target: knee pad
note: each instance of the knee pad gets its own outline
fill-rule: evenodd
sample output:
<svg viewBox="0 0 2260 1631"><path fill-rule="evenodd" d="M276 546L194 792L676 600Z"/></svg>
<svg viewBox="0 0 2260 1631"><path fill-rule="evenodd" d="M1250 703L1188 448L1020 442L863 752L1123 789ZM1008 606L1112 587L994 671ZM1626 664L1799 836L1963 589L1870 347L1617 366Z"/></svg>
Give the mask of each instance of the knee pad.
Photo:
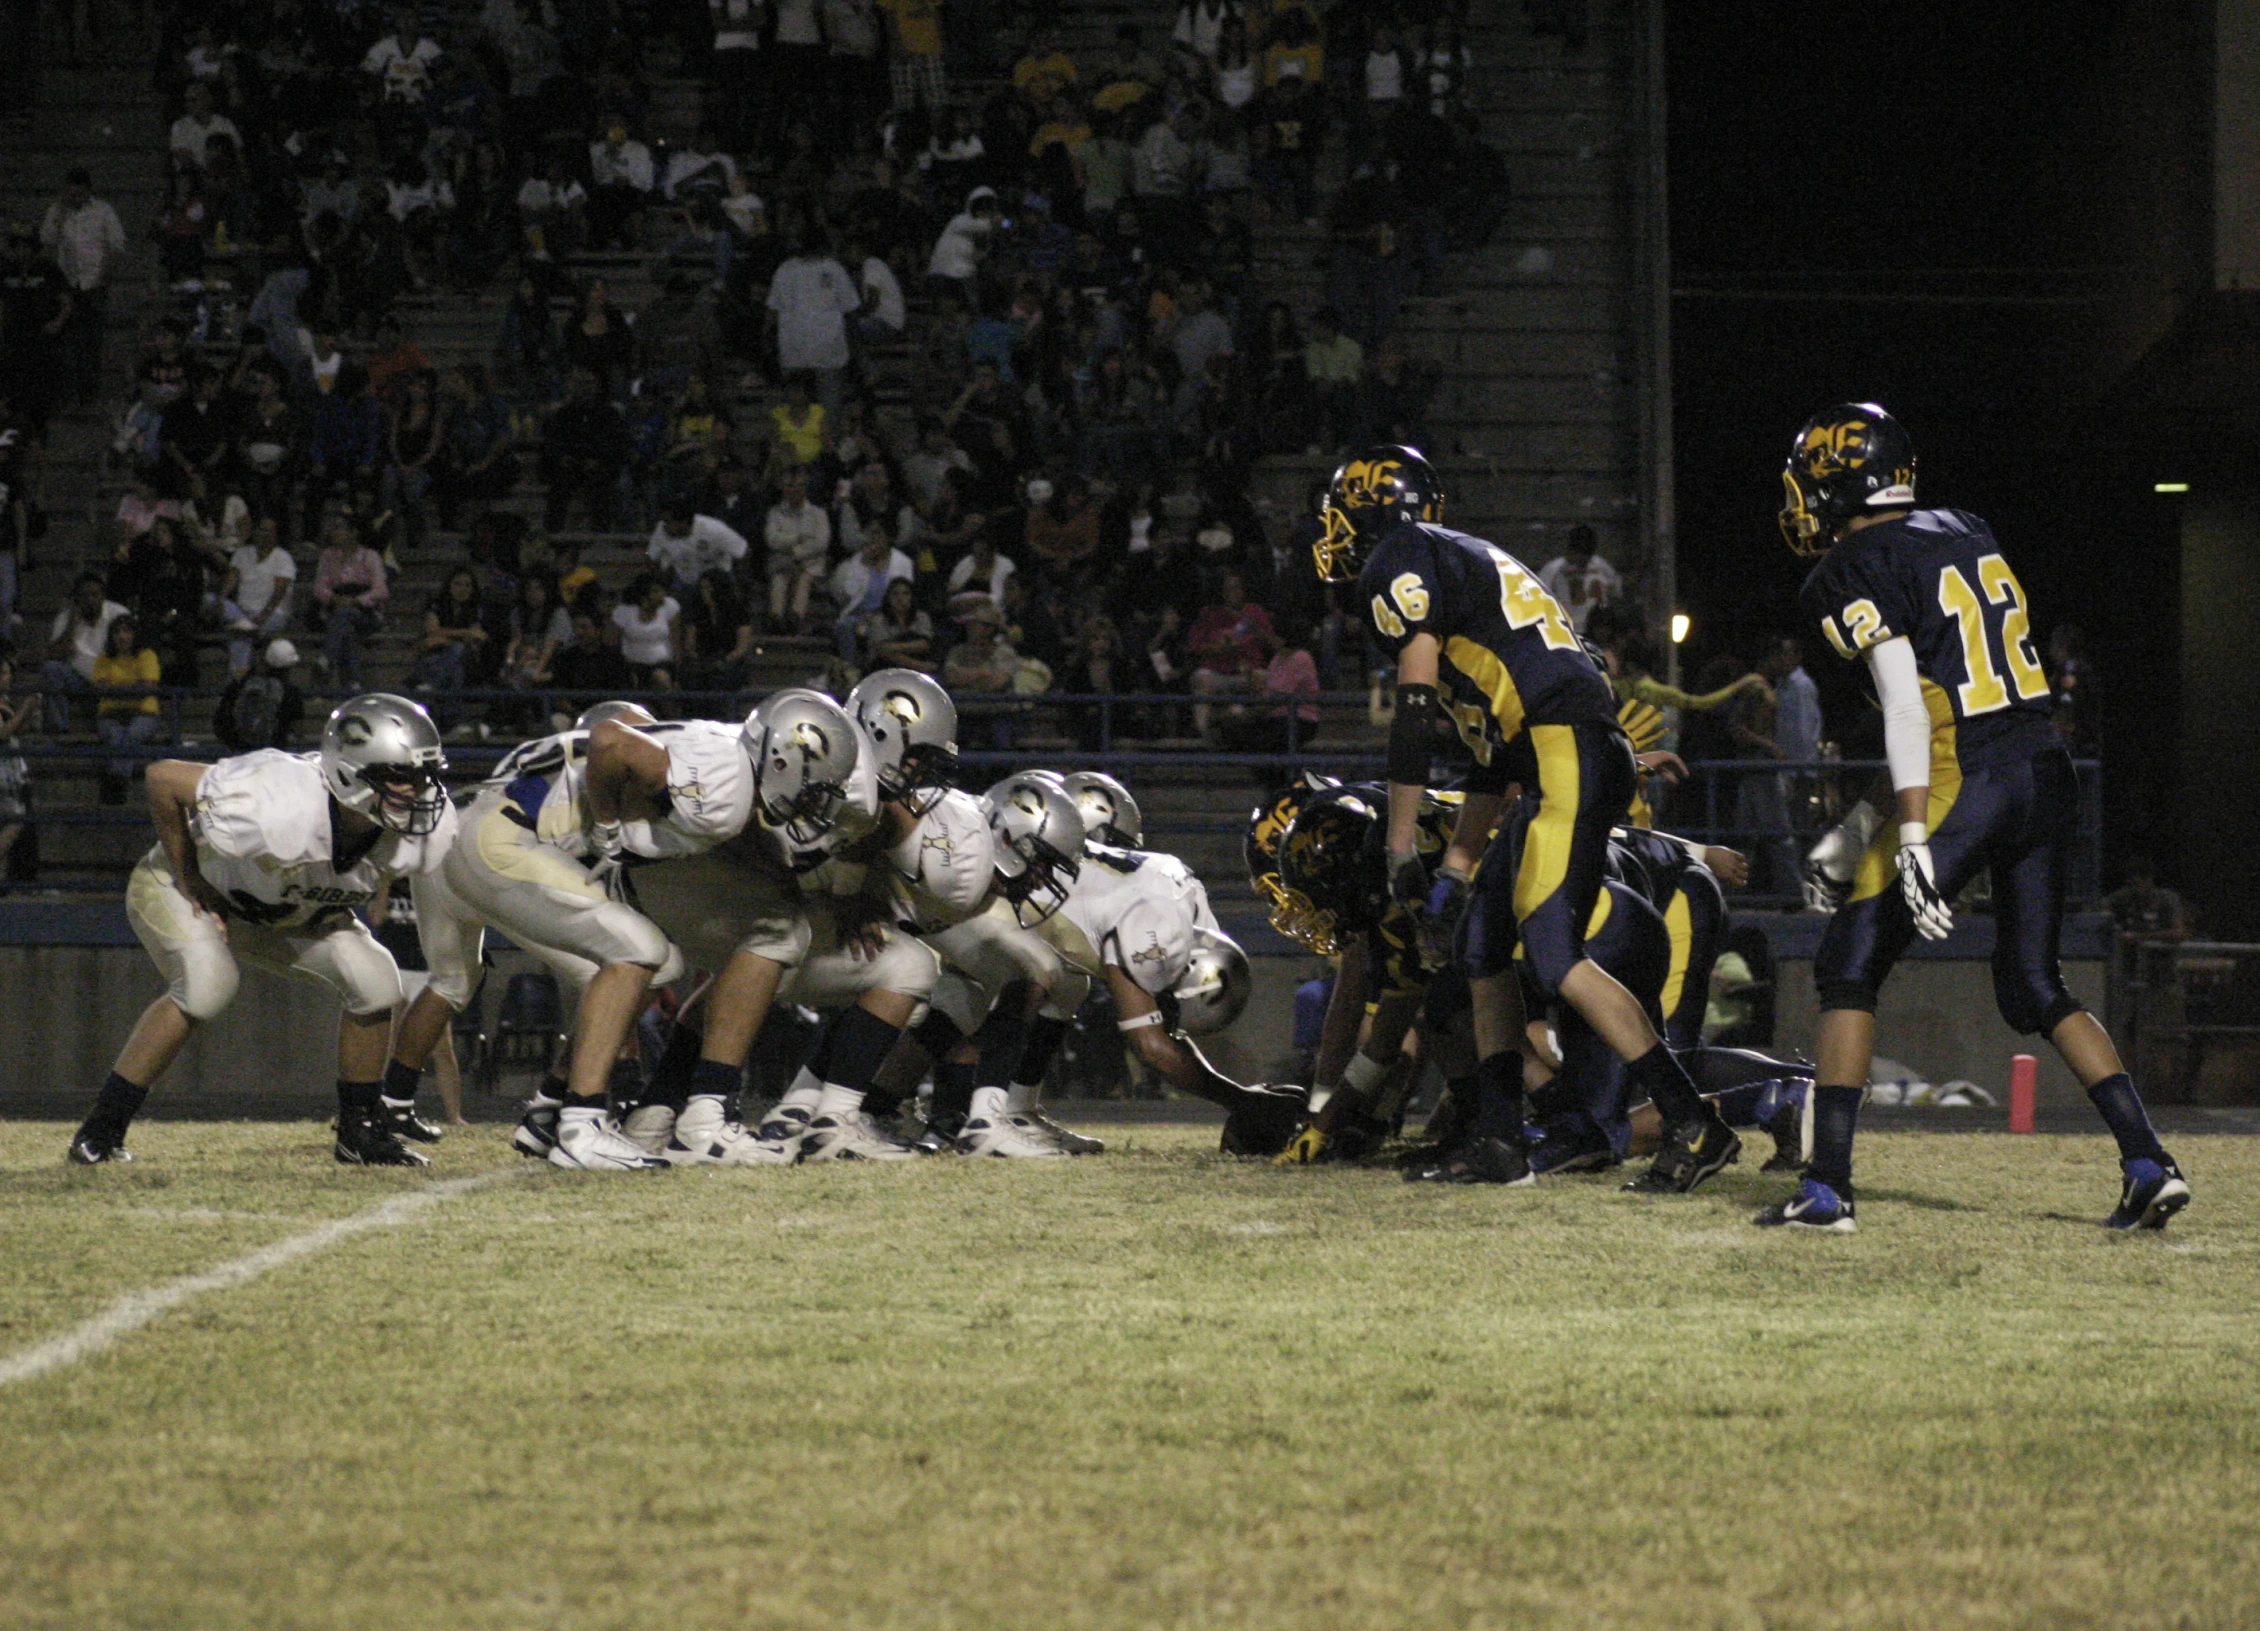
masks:
<svg viewBox="0 0 2260 1631"><path fill-rule="evenodd" d="M1853 1010L1874 1013L1878 988L1874 982L1856 979L1840 979L1817 983L1817 993L1820 1010L1824 1012L1835 1010Z"/></svg>
<svg viewBox="0 0 2260 1631"><path fill-rule="evenodd" d="M953 968L941 971L934 982L929 999L933 1011L944 1015L964 1037L972 1035L986 1017L995 995L962 972Z"/></svg>
<svg viewBox="0 0 2260 1631"><path fill-rule="evenodd" d="M454 1013L461 1013L467 1008L480 982L478 970L466 968L443 971L433 970L428 977L424 988L442 999Z"/></svg>
<svg viewBox="0 0 2260 1631"><path fill-rule="evenodd" d="M2046 1035L2073 1013L2083 1011L2084 1005L2064 988L2059 973L2052 979L2038 970L2022 969L1997 969L1994 976L1997 1005L2002 1018L2012 1030L2024 1035Z"/></svg>
<svg viewBox="0 0 2260 1631"><path fill-rule="evenodd" d="M922 940L889 929L886 947L870 965L871 989L907 995L918 1001L928 1000L935 989L940 970L939 958Z"/></svg>
<svg viewBox="0 0 2260 1631"><path fill-rule="evenodd" d="M402 1003L403 991L397 966L389 951L367 935L342 936L334 961L335 983L347 1014L362 1017L388 1012Z"/></svg>
<svg viewBox="0 0 2260 1631"><path fill-rule="evenodd" d="M218 1018L231 1003L240 985L240 972L232 957L223 952L215 954L204 952L184 958L179 969L168 982L167 996L191 1020L203 1023Z"/></svg>
<svg viewBox="0 0 2260 1631"><path fill-rule="evenodd" d="M1072 1020L1089 996L1091 989L1091 977L1064 967L1051 986L1046 999L1039 1012L1042 1017L1064 1023Z"/></svg>
<svg viewBox="0 0 2260 1631"><path fill-rule="evenodd" d="M609 964L631 964L654 970L655 978L672 964L679 978L682 966L681 956L665 935L649 918L619 902L608 902L594 914L603 933L598 937L604 951L603 961Z"/></svg>

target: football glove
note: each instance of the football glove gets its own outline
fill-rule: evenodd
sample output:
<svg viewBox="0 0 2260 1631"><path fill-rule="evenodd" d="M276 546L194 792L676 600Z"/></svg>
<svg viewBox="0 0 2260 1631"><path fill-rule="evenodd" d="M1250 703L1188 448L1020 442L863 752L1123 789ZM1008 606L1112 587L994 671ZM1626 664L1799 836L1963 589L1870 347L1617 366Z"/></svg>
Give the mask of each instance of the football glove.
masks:
<svg viewBox="0 0 2260 1631"><path fill-rule="evenodd" d="M1314 1123L1305 1126L1288 1146L1272 1158L1273 1164L1284 1167L1316 1164L1322 1160L1328 1141L1326 1133Z"/></svg>
<svg viewBox="0 0 2260 1631"><path fill-rule="evenodd" d="M1391 898L1408 911L1417 915L1423 910L1429 890L1428 873L1416 850L1407 850L1389 855L1388 887Z"/></svg>
<svg viewBox="0 0 2260 1631"><path fill-rule="evenodd" d="M1911 912L1917 930L1925 939L1938 940L1945 938L1952 929L1952 909L1939 888L1927 838L1909 842L1907 833L1925 831L1919 824L1909 824L1902 829L1902 841L1898 854L1899 874L1902 893Z"/></svg>
<svg viewBox="0 0 2260 1631"><path fill-rule="evenodd" d="M1457 932L1468 905L1469 883L1466 878L1447 870L1438 873L1428 893L1424 908L1418 918L1420 941L1424 960L1433 968L1440 967L1450 960Z"/></svg>
<svg viewBox="0 0 2260 1631"><path fill-rule="evenodd" d="M616 821L597 821L592 824L588 844L591 854L602 861L616 858L625 848L624 822Z"/></svg>
<svg viewBox="0 0 2260 1631"><path fill-rule="evenodd" d="M1881 819L1873 807L1863 801L1855 804L1844 820L1820 839L1807 855L1803 871L1803 891L1807 909L1818 912L1832 912L1842 906L1849 897L1861 858Z"/></svg>

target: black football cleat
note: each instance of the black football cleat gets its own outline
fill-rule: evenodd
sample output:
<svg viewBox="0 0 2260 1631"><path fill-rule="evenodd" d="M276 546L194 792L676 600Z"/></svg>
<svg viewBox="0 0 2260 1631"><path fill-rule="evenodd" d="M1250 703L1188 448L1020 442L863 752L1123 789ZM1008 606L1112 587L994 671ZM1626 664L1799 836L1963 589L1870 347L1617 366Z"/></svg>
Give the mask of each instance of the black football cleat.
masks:
<svg viewBox="0 0 2260 1631"><path fill-rule="evenodd" d="M122 1138L113 1138L108 1135L83 1128L74 1137L68 1148L67 1160L70 1164L85 1165L130 1162L133 1158L123 1145Z"/></svg>
<svg viewBox="0 0 2260 1631"><path fill-rule="evenodd" d="M341 1164L370 1166L421 1167L429 1165L429 1157L404 1145L384 1120L366 1115L340 1118L334 1149L335 1159Z"/></svg>
<svg viewBox="0 0 2260 1631"><path fill-rule="evenodd" d="M1681 1124L1670 1132L1647 1171L1622 1186L1629 1192L1656 1194L1683 1194L1693 1192L1703 1181L1739 1159L1742 1145L1738 1136L1712 1111L1702 1118Z"/></svg>
<svg viewBox="0 0 2260 1631"><path fill-rule="evenodd" d="M1507 1186L1529 1186L1536 1182L1527 1151L1521 1144L1492 1137L1476 1137L1465 1142L1436 1167L1421 1174L1421 1181L1457 1184L1489 1184Z"/></svg>
<svg viewBox="0 0 2260 1631"><path fill-rule="evenodd" d="M444 1136L442 1127L420 1118L412 1103L397 1105L388 1103L383 1108L383 1122L395 1138L423 1143L436 1143Z"/></svg>
<svg viewBox="0 0 2260 1631"><path fill-rule="evenodd" d="M2163 1230L2171 1219L2190 1204L2193 1192L2171 1159L2161 1161L2139 1158L2123 1162L2123 1188L2119 1204L2103 1224L2114 1231Z"/></svg>

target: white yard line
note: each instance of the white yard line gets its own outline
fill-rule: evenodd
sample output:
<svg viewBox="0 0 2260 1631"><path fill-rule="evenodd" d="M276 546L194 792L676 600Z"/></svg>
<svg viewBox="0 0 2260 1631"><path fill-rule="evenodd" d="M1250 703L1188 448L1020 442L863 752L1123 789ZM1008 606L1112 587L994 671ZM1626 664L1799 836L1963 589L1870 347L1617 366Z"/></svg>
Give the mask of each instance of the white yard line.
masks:
<svg viewBox="0 0 2260 1631"><path fill-rule="evenodd" d="M204 1293L228 1290L357 1235L401 1225L433 1207L500 1182L513 1174L500 1170L475 1177L435 1183L273 1243L200 1273L121 1297L102 1312L65 1333L0 1360L0 1386L33 1379L99 1353L175 1307Z"/></svg>

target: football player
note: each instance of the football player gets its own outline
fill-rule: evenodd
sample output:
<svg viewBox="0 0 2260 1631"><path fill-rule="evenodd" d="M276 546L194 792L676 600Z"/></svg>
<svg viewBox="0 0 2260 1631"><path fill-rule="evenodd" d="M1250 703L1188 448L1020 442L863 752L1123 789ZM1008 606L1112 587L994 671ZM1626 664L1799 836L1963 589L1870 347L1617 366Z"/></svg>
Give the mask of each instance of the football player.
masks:
<svg viewBox="0 0 2260 1631"><path fill-rule="evenodd" d="M397 1131L412 1137L402 1125L403 1114L411 1117L419 1077L453 1021L474 996L483 972L484 925L448 885L441 867L410 879L417 931L429 978L408 1006L395 1033L384 1082L383 1103ZM571 731L522 743L498 763L487 781L507 787L541 767L586 759L588 732L607 719L642 729L657 723L645 709L631 702L611 701L594 704L577 719ZM530 1157L545 1158L554 1145L557 1116L569 1078L569 1044L533 1097L534 1108L513 1138L514 1147ZM577 994L597 972L597 966L581 956L530 943L522 948L545 963L566 991Z"/></svg>
<svg viewBox="0 0 2260 1631"><path fill-rule="evenodd" d="M1216 927L1203 889L1177 858L1091 842L1085 837L1083 859L1038 930L1059 952L1069 969L1102 983L1115 1004L1118 1028L1142 1064L1176 1088L1225 1107L1228 1113L1222 1146L1228 1154L1273 1155L1293 1138L1306 1097L1300 1088L1235 1082L1211 1067L1190 1037L1228 1027L1244 1004L1249 986L1243 952ZM1055 778L1039 771L1011 778L990 791L990 803L1001 810L1055 800L1082 838L1082 818ZM1043 1013L1064 1026L1075 1010L1055 996Z"/></svg>
<svg viewBox="0 0 2260 1631"><path fill-rule="evenodd" d="M1896 820L1876 831L1817 950L1813 972L1820 1002L1812 1159L1797 1195L1758 1214L1757 1224L1849 1233L1856 1226L1851 1157L1858 1108L1870 1073L1877 990L1915 935L1941 940L1952 930L1952 901L1981 873L1990 873L1996 924L1993 977L1998 1010L2016 1032L2045 1035L2086 1089L2117 1141L2124 1178L2119 1203L2105 1222L2114 1229L2161 1228L2191 1201L2190 1186L2158 1139L2108 1033L2065 988L2058 959L2065 872L2078 821L2076 771L2052 724L2050 686L2031 645L2026 592L1984 521L1963 510L1917 507L1915 450L1906 429L1876 403L1849 403L1819 412L1798 431L1783 472L1782 533L1794 552L1822 557L1801 590L1801 607L1843 659L1864 665L1881 708Z"/></svg>
<svg viewBox="0 0 2260 1631"><path fill-rule="evenodd" d="M687 1097L662 1153L677 1164L787 1164L798 1160L907 1159L914 1152L880 1128L863 1109L865 1096L908 1019L930 997L938 969L932 951L893 926L893 899L869 867L849 860L875 838L882 809L876 746L840 706L813 690L775 692L757 710L769 735L805 733L828 743L827 779L837 777L837 794L807 819L756 819L730 842L689 858L631 869L633 896L678 943L693 966L719 971L704 1005L704 1042ZM751 1041L778 1000L835 1012L809 1061L757 1130L747 1131L732 1112ZM715 991L727 992L735 970L760 977L751 1006L731 1015L715 1007Z"/></svg>
<svg viewBox="0 0 2260 1631"><path fill-rule="evenodd" d="M333 711L314 754L263 750L209 764L167 760L150 766L146 784L158 841L134 869L127 890L128 919L168 984L141 1016L67 1152L74 1164L130 1160L124 1144L128 1126L154 1084L198 1026L219 1016L236 994L242 963L327 984L343 1002L338 1047L336 1160L346 1164L418 1166L426 1159L400 1143L381 1102L382 1070L391 1021L403 990L395 962L355 913L400 875L428 875L450 850L457 823L442 780L446 762L440 736L423 707L402 697L370 692Z"/></svg>
<svg viewBox="0 0 2260 1631"><path fill-rule="evenodd" d="M1650 1192L1687 1192L1739 1156L1739 1140L1706 1104L1636 997L1584 953L1584 932L1602 888L1609 836L1637 790L1633 752L1617 720L1614 694L1551 596L1524 565L1492 543L1444 528L1442 482L1419 452L1394 444L1361 450L1336 472L1325 500L1313 559L1323 582L1354 582L1378 639L1398 660L1397 704L1390 735L1387 847L1391 895L1447 925L1466 914L1463 960L1470 982L1477 1039L1478 1120L1464 1158L1493 1182L1520 1183L1531 1177L1523 1136L1524 1008L1511 960L1518 945L1541 992L1567 1000L1627 1063L1629 1080L1662 1110L1671 1129L1648 1171L1627 1187ZM1500 814L1502 794L1488 790L1468 794L1452 848L1432 886L1415 840L1446 683L1475 698L1504 743L1526 740L1536 771L1524 789L1536 806L1517 856L1481 849Z"/></svg>

